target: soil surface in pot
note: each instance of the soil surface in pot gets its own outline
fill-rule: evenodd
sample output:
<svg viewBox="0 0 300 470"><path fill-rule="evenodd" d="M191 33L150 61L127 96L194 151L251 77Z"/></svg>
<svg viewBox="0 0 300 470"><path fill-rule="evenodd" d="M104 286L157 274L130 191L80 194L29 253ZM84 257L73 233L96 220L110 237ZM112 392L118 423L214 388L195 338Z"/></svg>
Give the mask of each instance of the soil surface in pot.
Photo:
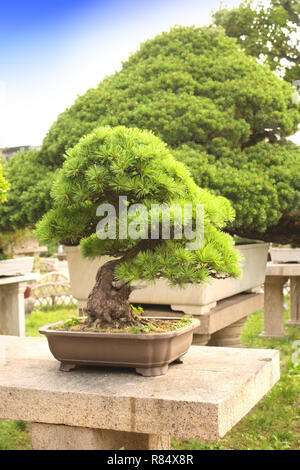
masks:
<svg viewBox="0 0 300 470"><path fill-rule="evenodd" d="M72 331L108 333L122 333L151 334L164 333L176 330L192 323L192 318L188 316L184 316L179 319L170 319L148 318L139 316L135 325L127 325L119 322L105 323L98 322L97 324L89 325L87 317L74 317L52 327L50 329L61 331Z"/></svg>

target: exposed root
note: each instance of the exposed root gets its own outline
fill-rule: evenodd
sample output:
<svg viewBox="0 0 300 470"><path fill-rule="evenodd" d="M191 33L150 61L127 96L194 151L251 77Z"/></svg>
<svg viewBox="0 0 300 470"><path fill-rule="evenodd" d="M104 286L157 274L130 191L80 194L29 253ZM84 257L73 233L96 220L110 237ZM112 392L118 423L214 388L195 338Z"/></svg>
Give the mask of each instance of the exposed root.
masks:
<svg viewBox="0 0 300 470"><path fill-rule="evenodd" d="M127 327L136 326L147 326L150 320L148 320L139 315L138 315L131 310L131 314L129 318L122 317L117 320L113 320L108 324L114 329L123 329ZM102 328L108 322L101 320L103 319L98 318L94 320L88 317L85 324L88 328Z"/></svg>

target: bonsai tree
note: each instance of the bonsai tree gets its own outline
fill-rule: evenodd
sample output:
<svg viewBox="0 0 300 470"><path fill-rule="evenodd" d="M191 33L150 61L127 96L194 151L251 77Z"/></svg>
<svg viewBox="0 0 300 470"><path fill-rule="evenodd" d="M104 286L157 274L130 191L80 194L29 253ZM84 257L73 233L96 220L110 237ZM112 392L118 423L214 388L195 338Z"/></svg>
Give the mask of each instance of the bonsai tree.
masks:
<svg viewBox="0 0 300 470"><path fill-rule="evenodd" d="M105 79L94 89L89 90L75 101L74 105L60 115L45 137L39 159L51 168L62 166L64 152L75 145L81 137L100 125L121 125L151 130L169 145L175 158L187 164L196 183L218 195L226 196L231 201L237 217L227 225L226 230L243 237L300 245L300 200L299 196L300 180L300 148L285 139L296 132L299 120L299 108L292 98L295 90L291 85L275 75L271 70L243 52L235 39L227 37L222 27L177 27L144 43L139 50L124 63L121 71Z"/></svg>
<svg viewBox="0 0 300 470"><path fill-rule="evenodd" d="M72 149L67 151L62 169L58 171L52 189L53 207L37 225L37 233L40 240L46 242L50 240L69 245L80 245L83 256L93 258L108 254L113 258L98 269L95 285L88 298L87 311L89 325L113 323L119 326L125 324L133 325L141 320L135 316L128 299L135 280L153 281L161 276L174 285L206 282L212 277L238 277L240 273L238 251L233 249L233 238L221 230L227 222L233 220L234 212L228 200L222 197L217 197L198 187L183 164L175 160L164 143L150 132L120 126L115 128L100 127L81 139ZM187 237L185 229L182 238L178 237L178 221L184 220L184 227L193 228L195 237L200 233L197 223L197 208L200 203L204 209L204 237L202 246L198 245L193 249L187 249L186 243L193 237ZM115 207L115 217L106 225L106 214L98 208ZM164 217L169 207L170 233L164 236ZM137 236L127 237L132 223L137 229ZM128 209L127 221L121 222L124 207ZM158 229L155 237L149 236L154 226ZM139 204L137 212L131 211L135 204ZM120 200L126 201L121 212ZM98 224L108 229L101 232ZM126 230L126 235L119 233L121 228ZM99 221L100 211L103 218Z"/></svg>

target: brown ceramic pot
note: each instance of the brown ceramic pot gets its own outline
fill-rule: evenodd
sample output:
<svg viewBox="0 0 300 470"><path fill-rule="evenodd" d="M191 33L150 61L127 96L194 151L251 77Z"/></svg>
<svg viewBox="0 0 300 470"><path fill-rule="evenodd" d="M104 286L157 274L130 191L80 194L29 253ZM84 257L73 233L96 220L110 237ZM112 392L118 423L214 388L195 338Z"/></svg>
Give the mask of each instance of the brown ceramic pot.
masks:
<svg viewBox="0 0 300 470"><path fill-rule="evenodd" d="M144 334L122 333L102 333L94 332L62 331L50 329L57 323L41 327L38 332L46 335L51 352L56 359L61 362L60 370L69 371L77 365L93 365L126 367L135 368L137 373L148 377L166 374L170 363L177 361L187 352L192 342L194 329L198 327L200 322L194 318L191 324L176 330L164 333Z"/></svg>

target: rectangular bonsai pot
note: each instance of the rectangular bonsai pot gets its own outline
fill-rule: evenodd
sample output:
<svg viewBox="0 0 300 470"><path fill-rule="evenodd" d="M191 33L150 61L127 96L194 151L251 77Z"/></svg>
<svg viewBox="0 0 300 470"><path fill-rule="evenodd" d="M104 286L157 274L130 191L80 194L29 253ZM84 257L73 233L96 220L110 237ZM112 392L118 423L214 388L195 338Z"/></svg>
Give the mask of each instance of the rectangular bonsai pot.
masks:
<svg viewBox="0 0 300 470"><path fill-rule="evenodd" d="M69 371L77 365L92 365L126 367L135 368L136 372L144 376L154 376L166 374L170 363L180 359L188 350L192 342L193 332L200 324L199 320L193 319L191 324L176 330L163 333L144 334L122 333L107 333L54 330L50 328L61 322L40 327L39 332L47 337L50 350L55 358L61 362L60 370Z"/></svg>

